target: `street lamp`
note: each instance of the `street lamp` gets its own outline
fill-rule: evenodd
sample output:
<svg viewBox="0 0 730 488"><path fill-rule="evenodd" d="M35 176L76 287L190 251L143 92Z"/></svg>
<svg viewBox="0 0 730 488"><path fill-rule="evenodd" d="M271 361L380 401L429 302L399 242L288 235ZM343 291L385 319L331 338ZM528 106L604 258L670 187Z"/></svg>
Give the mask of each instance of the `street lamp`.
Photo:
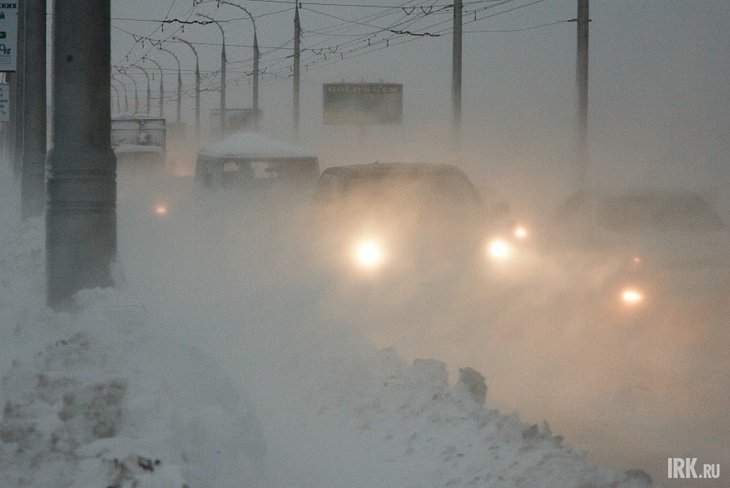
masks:
<svg viewBox="0 0 730 488"><path fill-rule="evenodd" d="M127 113L129 112L129 104L127 88L125 84L118 79L112 74L111 76L113 81L115 81L121 85L123 89L124 93L125 108L124 112ZM118 112L122 112L121 111L118 106Z"/></svg>
<svg viewBox="0 0 730 488"><path fill-rule="evenodd" d="M196 61L195 74L195 109L196 131L196 138L199 138L200 134L200 78L199 59L197 51L193 45L193 44L186 40L176 37L174 37L171 39L182 42L191 48L195 56Z"/></svg>
<svg viewBox="0 0 730 488"><path fill-rule="evenodd" d="M134 88L134 115L138 114L139 110L139 104L138 89L136 79L130 75L124 70L117 68L119 73L119 74L123 75L127 77L132 81Z"/></svg>
<svg viewBox="0 0 730 488"><path fill-rule="evenodd" d="M181 70L181 66L179 58L171 51L163 47L159 47L159 51L163 51L173 56L176 61L178 67L177 86L177 90L176 121L178 125L181 123L181 101L182 87Z"/></svg>
<svg viewBox="0 0 730 488"><path fill-rule="evenodd" d="M152 59L145 56L143 59L144 61L148 61L156 65L160 73L159 101L159 117L164 119L164 91L163 76L163 72L162 68L159 63Z"/></svg>
<svg viewBox="0 0 730 488"><path fill-rule="evenodd" d="M253 41L253 82L252 105L255 119L254 122L256 127L258 127L259 117L259 51L256 26L254 17L252 15L246 8L235 3L224 0L220 3L236 7L244 11L249 17L253 25L254 38Z"/></svg>
<svg viewBox="0 0 730 488"><path fill-rule="evenodd" d="M133 64L130 66L140 69L144 74L147 80L147 87L146 110L146 114L149 115L150 111L150 101L151 97L150 82L150 78L145 68L137 64Z"/></svg>
<svg viewBox="0 0 730 488"><path fill-rule="evenodd" d="M116 99L116 112L119 113L120 111L120 95L119 91L115 85L110 83L110 88L114 91Z"/></svg>
<svg viewBox="0 0 730 488"><path fill-rule="evenodd" d="M195 15L208 19L218 27L222 35L221 56L221 82L220 105L220 133L222 137L225 133L225 120L226 98L226 63L225 40L225 33L220 23L211 17L201 13Z"/></svg>

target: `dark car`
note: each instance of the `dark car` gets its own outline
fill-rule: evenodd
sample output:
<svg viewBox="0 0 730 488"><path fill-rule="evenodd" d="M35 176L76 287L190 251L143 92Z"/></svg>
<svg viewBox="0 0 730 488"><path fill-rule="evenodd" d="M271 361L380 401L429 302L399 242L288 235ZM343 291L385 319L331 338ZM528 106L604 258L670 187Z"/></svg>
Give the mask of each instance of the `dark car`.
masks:
<svg viewBox="0 0 730 488"><path fill-rule="evenodd" d="M490 214L475 186L460 169L452 165L423 163L371 163L327 168L322 174L313 194L311 231L315 244L316 260L320 265L335 270L340 276L359 277L389 277L395 279L415 278L421 280L485 268L489 258L506 259L514 244L508 241L490 242L499 226Z"/></svg>
<svg viewBox="0 0 730 488"><path fill-rule="evenodd" d="M725 251L730 241L727 228L719 214L700 193L669 191L634 191L605 197L579 195L566 202L558 211L550 255L560 261L586 290L594 290L604 295L605 300L638 310L648 307L667 309L681 301L701 299L711 301L720 294L725 294L727 285L730 281L730 264Z"/></svg>

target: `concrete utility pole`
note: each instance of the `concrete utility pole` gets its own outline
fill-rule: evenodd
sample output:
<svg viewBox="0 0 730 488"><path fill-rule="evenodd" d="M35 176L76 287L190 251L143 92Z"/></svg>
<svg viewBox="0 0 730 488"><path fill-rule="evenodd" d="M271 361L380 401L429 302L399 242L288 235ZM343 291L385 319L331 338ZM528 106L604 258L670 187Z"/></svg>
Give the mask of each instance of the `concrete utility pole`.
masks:
<svg viewBox="0 0 730 488"><path fill-rule="evenodd" d="M294 25L294 42L293 65L293 125L294 139L298 141L299 135L300 111L300 53L301 31L298 0L296 3Z"/></svg>
<svg viewBox="0 0 730 488"><path fill-rule="evenodd" d="M25 219L43 214L46 205L45 178L46 148L46 0L26 0L24 11L24 52L33 54L24 57L24 102L21 191L21 217Z"/></svg>
<svg viewBox="0 0 730 488"><path fill-rule="evenodd" d="M159 50L167 53L173 56L177 64L178 69L177 76L177 88L176 111L176 123L179 125L181 122L181 105L182 87L181 66L180 61L177 55L171 51L165 48L159 47Z"/></svg>
<svg viewBox="0 0 730 488"><path fill-rule="evenodd" d="M56 0L53 12L53 148L49 154L48 209L46 215L47 303L56 310L72 307L71 297L80 289L113 286L111 266L116 254L116 161L110 142L110 0Z"/></svg>
<svg viewBox="0 0 730 488"><path fill-rule="evenodd" d="M176 40L182 42L191 48L195 56L196 61L195 74L195 121L196 141L200 136L200 78L199 59L197 51L193 45L188 41L177 37L173 37L173 40Z"/></svg>
<svg viewBox="0 0 730 488"><path fill-rule="evenodd" d="M164 119L164 90L163 75L163 71L161 65L152 59L144 56L143 60L148 61L156 65L160 73L159 96L159 117Z"/></svg>
<svg viewBox="0 0 730 488"><path fill-rule="evenodd" d="M220 23L211 17L200 13L196 14L197 15L208 19L218 27L222 35L221 54L221 80L220 103L220 133L221 137L225 136L226 120L225 116L226 104L226 53L225 32Z"/></svg>
<svg viewBox="0 0 730 488"><path fill-rule="evenodd" d="M588 86L589 64L589 0L578 0L577 23L577 60L576 64L577 96L577 135L576 156L578 167L578 184L580 190L586 190L589 160L588 151Z"/></svg>
<svg viewBox="0 0 730 488"><path fill-rule="evenodd" d="M453 29L452 52L452 132L454 148L458 155L461 148L461 129L462 107L462 17L462 0L455 0L453 4Z"/></svg>

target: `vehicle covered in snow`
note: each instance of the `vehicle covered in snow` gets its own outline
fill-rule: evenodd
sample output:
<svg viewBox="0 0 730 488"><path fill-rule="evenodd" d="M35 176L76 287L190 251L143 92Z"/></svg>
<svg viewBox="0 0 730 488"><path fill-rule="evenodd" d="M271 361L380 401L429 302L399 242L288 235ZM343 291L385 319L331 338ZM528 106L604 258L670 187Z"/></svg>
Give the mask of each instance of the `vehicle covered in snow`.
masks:
<svg viewBox="0 0 730 488"><path fill-rule="evenodd" d="M136 114L119 116L111 120L111 143L120 168L132 167L137 168L152 168L156 170L164 169L166 152L167 136L166 119Z"/></svg>
<svg viewBox="0 0 730 488"><path fill-rule="evenodd" d="M311 230L318 260L326 266L334 266L347 275L405 277L423 280L438 279L446 274L460 276L466 271L486 268L490 260L508 260L516 249L516 241L526 237L525 228L514 238L505 234L503 238L495 238L496 234L505 230L501 222L495 220L475 187L463 171L453 165L427 163L377 163L330 167L323 172L313 195Z"/></svg>
<svg viewBox="0 0 730 488"><path fill-rule="evenodd" d="M244 132L231 135L217 143L204 147L198 152L195 175L196 187L211 190L229 190L234 193L252 197L298 195L309 195L319 175L319 163L316 155L302 148L255 133Z"/></svg>

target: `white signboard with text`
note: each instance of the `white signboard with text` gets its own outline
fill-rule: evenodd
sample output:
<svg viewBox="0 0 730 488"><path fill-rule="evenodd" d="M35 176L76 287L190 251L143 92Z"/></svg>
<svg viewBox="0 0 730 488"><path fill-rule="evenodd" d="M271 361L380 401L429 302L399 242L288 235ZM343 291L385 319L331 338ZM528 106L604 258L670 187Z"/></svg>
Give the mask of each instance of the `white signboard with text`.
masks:
<svg viewBox="0 0 730 488"><path fill-rule="evenodd" d="M18 5L17 1L3 2L0 1L0 72L12 72L16 71L17 61L17 43Z"/></svg>

